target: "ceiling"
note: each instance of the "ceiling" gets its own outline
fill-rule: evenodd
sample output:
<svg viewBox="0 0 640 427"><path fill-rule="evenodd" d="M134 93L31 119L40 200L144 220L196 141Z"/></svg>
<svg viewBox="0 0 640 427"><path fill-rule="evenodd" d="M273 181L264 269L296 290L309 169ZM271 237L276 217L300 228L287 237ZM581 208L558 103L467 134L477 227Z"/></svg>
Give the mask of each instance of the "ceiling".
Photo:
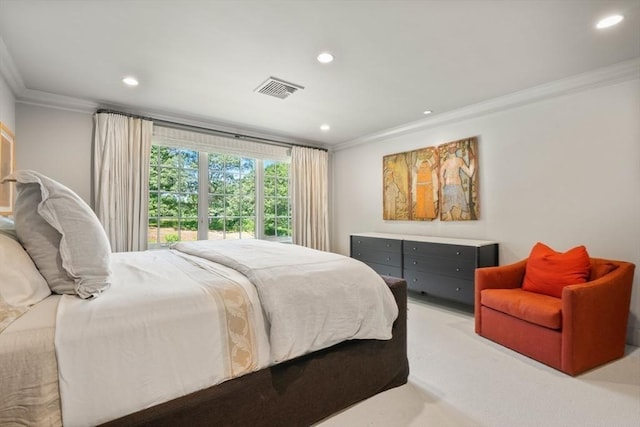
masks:
<svg viewBox="0 0 640 427"><path fill-rule="evenodd" d="M328 147L408 123L435 118L439 114L616 63L640 57L640 0L434 1L197 1L181 0L133 1L60 1L0 0L0 37L6 47L3 61L10 62L18 83L12 85L18 100L28 92L62 95L140 113L169 115L227 129L236 129ZM270 75L305 87L284 100L253 92ZM619 26L599 31L594 28L597 20L615 11L626 17ZM322 65L315 58L321 51L330 51L336 57L333 63ZM141 83L136 88L125 87L120 80L127 75L135 75ZM328 132L319 130L324 122L332 127ZM429 117L422 114L426 109L434 111Z"/></svg>

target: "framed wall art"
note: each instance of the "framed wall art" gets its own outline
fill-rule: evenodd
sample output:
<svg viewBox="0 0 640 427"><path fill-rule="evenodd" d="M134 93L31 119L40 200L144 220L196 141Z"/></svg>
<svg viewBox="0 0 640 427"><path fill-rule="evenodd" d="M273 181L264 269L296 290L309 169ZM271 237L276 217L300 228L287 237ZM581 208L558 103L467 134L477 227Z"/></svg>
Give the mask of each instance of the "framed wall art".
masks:
<svg viewBox="0 0 640 427"><path fill-rule="evenodd" d="M15 165L15 138L13 133L4 124L0 122L0 180L14 171ZM0 215L5 216L11 215L13 212L14 192L15 184L12 182L7 182L0 185Z"/></svg>
<svg viewBox="0 0 640 427"><path fill-rule="evenodd" d="M475 220L479 219L478 194L478 137L473 137L442 144L436 147L428 147L406 152L387 155L383 157L383 220L406 220L421 221L439 219L443 221L458 221Z"/></svg>
<svg viewBox="0 0 640 427"><path fill-rule="evenodd" d="M440 158L440 220L445 221L477 220L479 216L478 201L478 182L477 137L470 138L451 142L438 146Z"/></svg>
<svg viewBox="0 0 640 427"><path fill-rule="evenodd" d="M383 220L432 220L438 218L438 193L439 189L438 160L438 150L434 147L428 147L413 151L383 156Z"/></svg>

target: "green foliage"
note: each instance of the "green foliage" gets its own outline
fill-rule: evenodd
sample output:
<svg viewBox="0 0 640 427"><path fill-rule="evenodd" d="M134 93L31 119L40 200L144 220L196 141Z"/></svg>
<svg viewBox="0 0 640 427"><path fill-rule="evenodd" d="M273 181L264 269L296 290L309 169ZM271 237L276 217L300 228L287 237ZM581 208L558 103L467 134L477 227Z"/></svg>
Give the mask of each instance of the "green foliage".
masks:
<svg viewBox="0 0 640 427"><path fill-rule="evenodd" d="M166 242L169 243L174 243L180 241L180 239L177 233L173 233L175 234L167 234L165 237Z"/></svg>

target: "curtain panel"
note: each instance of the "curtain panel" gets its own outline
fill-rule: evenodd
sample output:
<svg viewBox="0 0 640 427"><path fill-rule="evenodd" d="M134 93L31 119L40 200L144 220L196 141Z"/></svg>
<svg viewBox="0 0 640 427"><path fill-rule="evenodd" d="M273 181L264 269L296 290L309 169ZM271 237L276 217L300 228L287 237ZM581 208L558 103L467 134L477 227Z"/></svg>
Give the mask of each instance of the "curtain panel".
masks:
<svg viewBox="0 0 640 427"><path fill-rule="evenodd" d="M328 220L329 215L328 202L328 153L322 150L299 147L293 147L291 154L290 183L291 198L293 243L319 250L330 251Z"/></svg>
<svg viewBox="0 0 640 427"><path fill-rule="evenodd" d="M94 192L94 209L106 232L114 252L146 250L147 246L147 234L149 189L148 184L150 155L153 127L153 121L109 113L96 113L94 117Z"/></svg>

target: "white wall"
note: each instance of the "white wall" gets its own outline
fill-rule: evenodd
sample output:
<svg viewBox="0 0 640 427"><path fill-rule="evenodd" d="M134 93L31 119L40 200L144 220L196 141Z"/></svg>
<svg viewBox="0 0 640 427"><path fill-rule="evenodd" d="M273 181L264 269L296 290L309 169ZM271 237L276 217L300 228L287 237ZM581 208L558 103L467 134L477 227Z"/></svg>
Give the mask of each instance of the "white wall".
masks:
<svg viewBox="0 0 640 427"><path fill-rule="evenodd" d="M16 107L16 169L31 169L42 173L64 184L74 191L91 206L92 154L93 119L91 114L23 104L18 103Z"/></svg>
<svg viewBox="0 0 640 427"><path fill-rule="evenodd" d="M4 79L1 73L0 75L0 121L4 124L14 133L16 133L15 118L15 98L10 88Z"/></svg>
<svg viewBox="0 0 640 427"><path fill-rule="evenodd" d="M637 265L631 307L628 341L640 346L640 287L638 278L640 266L640 80L633 80L542 101L501 112L333 152L333 251L349 254L349 237L351 233L369 231L472 238L496 240L500 245L500 263L507 264L526 257L535 241L543 241L560 252L583 243L592 256L630 261ZM476 135L479 139L480 220L464 222L430 222L382 221L382 159L384 155L435 145Z"/></svg>

